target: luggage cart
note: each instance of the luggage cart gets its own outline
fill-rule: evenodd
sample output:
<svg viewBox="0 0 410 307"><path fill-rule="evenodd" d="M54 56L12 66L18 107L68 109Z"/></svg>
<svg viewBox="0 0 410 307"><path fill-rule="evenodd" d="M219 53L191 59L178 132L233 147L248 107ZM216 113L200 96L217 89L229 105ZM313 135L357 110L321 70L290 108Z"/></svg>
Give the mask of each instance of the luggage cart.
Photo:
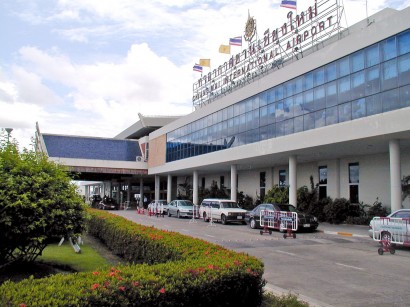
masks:
<svg viewBox="0 0 410 307"><path fill-rule="evenodd" d="M378 217L374 217L370 223L372 230L373 235L373 239L381 244L381 247L378 248L378 255L383 255L385 251L391 254L395 254L396 249L395 248L396 245L410 246L410 218L400 218Z"/></svg>

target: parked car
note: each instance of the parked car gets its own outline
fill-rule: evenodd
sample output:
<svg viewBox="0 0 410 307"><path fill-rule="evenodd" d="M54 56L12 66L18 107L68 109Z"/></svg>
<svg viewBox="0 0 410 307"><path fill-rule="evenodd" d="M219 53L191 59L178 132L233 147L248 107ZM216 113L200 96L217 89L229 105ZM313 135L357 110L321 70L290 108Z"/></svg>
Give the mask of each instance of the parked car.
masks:
<svg viewBox="0 0 410 307"><path fill-rule="evenodd" d="M168 213L168 205L166 200L153 200L148 206L148 208L153 207L155 207L155 203L156 204L160 206L162 205L163 211L163 213L164 215Z"/></svg>
<svg viewBox="0 0 410 307"><path fill-rule="evenodd" d="M118 210L119 208L119 206L114 199L110 197L104 196L102 200L99 202L98 207L99 209L104 210Z"/></svg>
<svg viewBox="0 0 410 307"><path fill-rule="evenodd" d="M373 231L376 239L385 240L391 241L392 235L387 231L383 231L380 235L380 229L382 225L382 220L378 219L374 220L374 219L370 221L369 228L369 236L373 239ZM396 238L402 240L404 244L410 244L410 221L408 222L396 223L391 227L394 227L393 232L402 234L402 238ZM400 209L393 212L387 216L387 218L410 219L410 209Z"/></svg>
<svg viewBox="0 0 410 307"><path fill-rule="evenodd" d="M102 201L102 197L98 194L94 194L90 196L89 201L90 199L90 204L92 208L98 208L99 203Z"/></svg>
<svg viewBox="0 0 410 307"><path fill-rule="evenodd" d="M261 204L256 207L252 210L246 212L245 219L246 223L249 224L250 228L254 229L259 228L263 228L260 223L260 214L262 210L279 211L294 212L298 212L298 231L303 230L315 231L319 225L317 218L312 215L299 212L297 210L293 205L289 204L281 204L273 203L275 204L268 203L266 204Z"/></svg>
<svg viewBox="0 0 410 307"><path fill-rule="evenodd" d="M201 204L199 210L200 217L206 222L210 221L211 216L212 220L219 221L224 225L228 223L237 222L244 224L246 224L245 220L245 216L246 210L240 208L237 203L231 200L225 199L204 199Z"/></svg>
<svg viewBox="0 0 410 307"><path fill-rule="evenodd" d="M169 217L173 215L177 217L177 218L186 217L193 217L193 211L194 207L192 202L188 200L172 200L168 205L167 215Z"/></svg>

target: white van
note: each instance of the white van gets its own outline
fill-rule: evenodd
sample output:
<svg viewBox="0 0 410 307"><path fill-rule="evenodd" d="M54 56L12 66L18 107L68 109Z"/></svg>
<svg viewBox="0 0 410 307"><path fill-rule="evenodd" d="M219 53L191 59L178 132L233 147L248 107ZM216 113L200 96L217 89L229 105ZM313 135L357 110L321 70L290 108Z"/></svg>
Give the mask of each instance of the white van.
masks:
<svg viewBox="0 0 410 307"><path fill-rule="evenodd" d="M210 221L211 217L213 221L221 221L221 223L225 225L225 224L235 222L239 222L246 225L245 216L246 210L240 208L237 203L231 200L225 199L204 199L201 204L199 210L200 217L206 222Z"/></svg>

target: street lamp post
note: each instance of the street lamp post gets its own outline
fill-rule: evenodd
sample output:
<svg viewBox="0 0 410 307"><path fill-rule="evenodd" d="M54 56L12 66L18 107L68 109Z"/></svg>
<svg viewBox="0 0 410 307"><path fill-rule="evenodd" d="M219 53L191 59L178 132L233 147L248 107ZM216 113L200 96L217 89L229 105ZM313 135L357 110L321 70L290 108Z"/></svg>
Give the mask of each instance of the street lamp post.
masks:
<svg viewBox="0 0 410 307"><path fill-rule="evenodd" d="M13 130L13 128L5 128L6 131L8 135L7 136L7 143L9 144L10 135Z"/></svg>

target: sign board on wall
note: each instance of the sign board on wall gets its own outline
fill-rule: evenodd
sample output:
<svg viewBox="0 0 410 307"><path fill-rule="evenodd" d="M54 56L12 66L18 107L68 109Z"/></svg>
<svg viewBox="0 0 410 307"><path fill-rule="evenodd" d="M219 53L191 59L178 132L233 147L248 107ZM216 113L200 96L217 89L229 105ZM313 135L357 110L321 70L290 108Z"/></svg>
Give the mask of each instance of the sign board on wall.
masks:
<svg viewBox="0 0 410 307"><path fill-rule="evenodd" d="M253 81L254 77L275 69L279 69L287 61L293 58L297 59L303 57L303 51L313 47L340 30L341 18L343 8L339 5L337 0L320 0L315 2L308 9L297 14L292 11L287 12L286 20L282 25L272 30L268 29L263 32L263 38L259 39L257 33L256 20L249 16L245 26L244 37L249 46L237 54L231 56L229 60L204 75L193 84L193 107L201 107L222 94L226 94L235 89Z"/></svg>

